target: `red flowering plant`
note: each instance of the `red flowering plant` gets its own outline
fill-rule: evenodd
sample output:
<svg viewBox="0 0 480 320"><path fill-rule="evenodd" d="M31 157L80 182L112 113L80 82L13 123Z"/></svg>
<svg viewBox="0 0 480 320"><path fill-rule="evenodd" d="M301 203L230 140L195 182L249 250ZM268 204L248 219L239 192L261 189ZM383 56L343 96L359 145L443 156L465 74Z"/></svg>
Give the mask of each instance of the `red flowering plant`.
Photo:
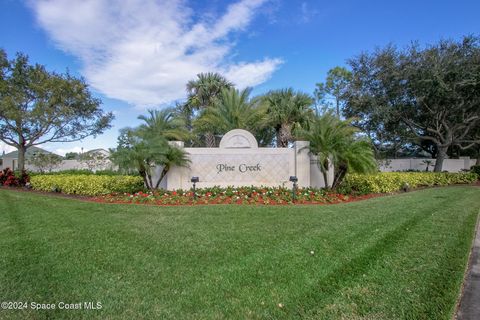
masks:
<svg viewBox="0 0 480 320"><path fill-rule="evenodd" d="M23 186L28 185L30 179L28 174L25 170L20 173L16 173L12 170L10 168L6 168L1 171L0 172L0 185L12 187Z"/></svg>
<svg viewBox="0 0 480 320"><path fill-rule="evenodd" d="M8 176L8 171L10 171L10 169L8 168L3 169L5 170L0 171L0 186L2 186L6 180Z"/></svg>
<svg viewBox="0 0 480 320"><path fill-rule="evenodd" d="M209 188L203 188L195 190L195 197L192 190L157 190L145 192L113 194L96 198L93 200L104 202L127 203L137 203L161 205L183 205L206 204L245 204L266 205L289 204L297 203L300 204L315 204L334 203L348 201L348 197L331 192L327 192L321 189L311 188L299 188L296 191L294 200L293 190L282 187L257 187L253 186L235 187L231 186L224 188L216 186Z"/></svg>
<svg viewBox="0 0 480 320"><path fill-rule="evenodd" d="M4 186L18 186L19 184L19 182L13 171L9 168L5 168L0 174L0 184Z"/></svg>
<svg viewBox="0 0 480 320"><path fill-rule="evenodd" d="M21 186L28 186L30 182L30 177L26 170L24 170L17 176L18 182L18 184Z"/></svg>

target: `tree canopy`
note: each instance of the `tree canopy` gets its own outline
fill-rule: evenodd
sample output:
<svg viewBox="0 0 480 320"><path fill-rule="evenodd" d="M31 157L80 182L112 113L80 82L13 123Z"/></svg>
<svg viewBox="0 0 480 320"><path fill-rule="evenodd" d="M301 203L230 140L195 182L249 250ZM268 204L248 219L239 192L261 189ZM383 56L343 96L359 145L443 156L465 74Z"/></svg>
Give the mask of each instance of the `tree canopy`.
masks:
<svg viewBox="0 0 480 320"><path fill-rule="evenodd" d="M187 101L184 105L180 113L184 116L187 125L189 125L194 115L194 111L204 111L208 108L212 108L219 100L223 89L231 89L235 85L218 73L210 73L202 73L198 74L196 79L189 81L186 86L188 97ZM214 132L208 130L203 133L205 140L205 145L208 147L215 147L216 143Z"/></svg>
<svg viewBox="0 0 480 320"><path fill-rule="evenodd" d="M235 129L243 129L248 130L255 135L261 130L266 118L266 110L261 104L260 99L250 99L250 95L251 89L247 88L240 91L233 88L228 89L224 88L215 104L203 111L193 125L199 133L215 130L215 134L224 134L229 131Z"/></svg>
<svg viewBox="0 0 480 320"><path fill-rule="evenodd" d="M346 93L347 100L345 110L346 116L354 116L358 118L356 124L376 139L388 143L397 140L402 142L411 141L421 145L432 145L436 148L437 158L434 171L441 171L443 162L449 148L456 147L463 149L468 149L480 143L480 138L475 133L480 123L480 42L478 37L468 36L459 41L444 40L423 49L415 43L403 50L390 46L371 53L364 53L348 61L352 70L352 79Z"/></svg>
<svg viewBox="0 0 480 320"><path fill-rule="evenodd" d="M185 128L183 123L180 118L176 117L172 109L166 109L162 110L149 110L149 116L140 116L139 119L145 122L137 128L123 128L118 139L118 145L116 149L112 150L111 158L114 163L118 165L121 170L128 172L135 172L142 176L146 187L150 189L158 188L164 177L173 166L187 166L189 162L188 157L184 150L168 143L170 140L178 140L189 135ZM160 165L161 171L155 181L156 172L155 167Z"/></svg>
<svg viewBox="0 0 480 320"><path fill-rule="evenodd" d="M327 108L329 108L331 104L329 100L333 99L333 103L336 113L337 117L339 117L344 104L344 96L352 77L352 75L350 71L343 67L338 66L329 70L327 74L326 80L323 84L322 82L316 84L316 87L314 93L315 98L318 104L325 106Z"/></svg>
<svg viewBox="0 0 480 320"><path fill-rule="evenodd" d="M331 184L334 189L341 183L348 172L366 173L376 171L377 167L371 143L369 140L358 136L358 129L351 125L352 119L342 120L335 116L330 111L324 114L316 116L312 119L308 130L303 130L299 133L302 138L310 142L310 152L317 156L318 165L323 175L325 185L328 186L327 174L331 167L334 172L334 179Z"/></svg>
<svg viewBox="0 0 480 320"><path fill-rule="evenodd" d="M102 102L93 96L84 80L76 78L68 73L62 74L47 71L44 66L37 64L31 65L26 55L18 53L13 60L8 60L5 51L0 49L0 140L9 145L17 148L19 152L18 164L20 170L24 170L25 160L25 152L29 147L51 142L68 142L80 140L90 136L95 136L102 133L109 128L113 117L113 113L104 113L100 107Z"/></svg>
<svg viewBox="0 0 480 320"><path fill-rule="evenodd" d="M296 92L291 88L286 89L276 90L271 91L264 96L264 102L266 105L268 117L267 122L268 125L274 128L276 135L276 141L277 147L287 147L289 142L293 142L294 140L295 132L303 128L308 128L308 124L313 115L313 111L312 106L314 101L311 96L302 92Z"/></svg>

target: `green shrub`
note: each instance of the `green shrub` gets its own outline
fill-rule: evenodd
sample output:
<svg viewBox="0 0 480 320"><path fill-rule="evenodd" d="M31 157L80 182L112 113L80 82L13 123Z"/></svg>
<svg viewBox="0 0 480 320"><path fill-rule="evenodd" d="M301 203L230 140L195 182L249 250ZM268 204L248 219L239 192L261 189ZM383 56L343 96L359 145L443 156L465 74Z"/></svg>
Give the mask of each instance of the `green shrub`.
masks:
<svg viewBox="0 0 480 320"><path fill-rule="evenodd" d="M471 167L470 172L474 173L478 175L480 178L480 165L475 165Z"/></svg>
<svg viewBox="0 0 480 320"><path fill-rule="evenodd" d="M91 196L114 193L129 193L136 192L143 189L143 181L141 177L135 176L122 176L94 175L62 174L56 175L38 175L32 176L30 182L33 189L41 191L52 191L61 192L67 194L74 194Z"/></svg>
<svg viewBox="0 0 480 320"><path fill-rule="evenodd" d="M455 184L461 184L472 183L476 181L478 177L476 173L468 172L453 173L443 172L436 173L434 172L385 172L381 173L371 174L366 175L358 174L348 174L339 191L343 193L357 193L361 194L376 193L386 193L399 191L407 187L408 189L426 186L443 186Z"/></svg>

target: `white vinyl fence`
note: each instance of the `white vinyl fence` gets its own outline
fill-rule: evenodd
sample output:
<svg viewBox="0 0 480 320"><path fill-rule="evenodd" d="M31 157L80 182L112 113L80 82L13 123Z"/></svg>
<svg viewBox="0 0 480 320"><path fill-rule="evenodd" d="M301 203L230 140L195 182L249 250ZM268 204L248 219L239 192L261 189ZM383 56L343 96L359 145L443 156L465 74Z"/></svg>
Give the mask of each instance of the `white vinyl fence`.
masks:
<svg viewBox="0 0 480 320"><path fill-rule="evenodd" d="M95 164L90 166L86 163L82 161L76 160L63 160L59 165L54 167L47 171L55 172L67 170L82 170L86 169L94 172L104 170L115 170L116 168L111 162L110 160ZM33 165L26 164L26 169L35 172L40 170Z"/></svg>
<svg viewBox="0 0 480 320"><path fill-rule="evenodd" d="M404 159L389 159L383 160L379 162L379 167L380 171L384 172L401 171L416 170L421 171L426 171L427 165L427 161L430 162L429 167L429 171L433 171L435 163L435 159L409 158ZM476 163L476 159L471 159L468 157L461 157L458 159L445 159L443 162L442 171L455 172L459 172L465 170L469 170Z"/></svg>

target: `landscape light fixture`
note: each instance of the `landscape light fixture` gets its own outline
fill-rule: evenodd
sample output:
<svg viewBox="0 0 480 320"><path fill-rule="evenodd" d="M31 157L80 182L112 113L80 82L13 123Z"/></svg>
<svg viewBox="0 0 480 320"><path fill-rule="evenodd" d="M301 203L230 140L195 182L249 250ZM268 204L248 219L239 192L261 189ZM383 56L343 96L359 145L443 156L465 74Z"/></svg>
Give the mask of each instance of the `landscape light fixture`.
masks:
<svg viewBox="0 0 480 320"><path fill-rule="evenodd" d="M199 177L198 176L194 176L191 179L192 184L193 182L193 197L195 201L196 199L196 183L200 182L199 181Z"/></svg>
<svg viewBox="0 0 480 320"><path fill-rule="evenodd" d="M289 181L292 182L293 182L292 197L292 198L295 203L296 197L296 192L298 179L297 176L290 176Z"/></svg>

